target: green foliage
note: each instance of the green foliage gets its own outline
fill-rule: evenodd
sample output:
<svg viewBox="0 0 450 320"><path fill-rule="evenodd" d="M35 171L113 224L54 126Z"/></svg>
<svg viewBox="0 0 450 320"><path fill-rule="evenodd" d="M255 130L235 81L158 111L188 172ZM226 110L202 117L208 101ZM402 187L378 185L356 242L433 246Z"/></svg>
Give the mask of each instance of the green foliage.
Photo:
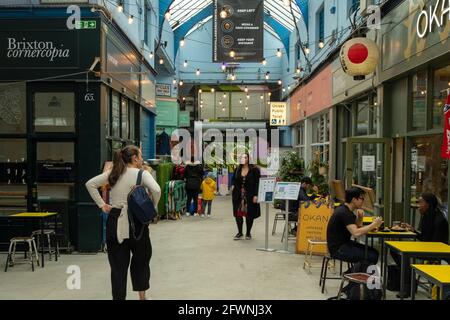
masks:
<svg viewBox="0 0 450 320"><path fill-rule="evenodd" d="M288 182L300 182L301 178L305 175L305 163L304 159L300 157L298 153L294 151L295 152L290 152L286 154L282 159L280 168L278 173L278 177L281 181Z"/></svg>
<svg viewBox="0 0 450 320"><path fill-rule="evenodd" d="M329 184L326 175L328 171L328 164L323 162L321 162L317 159L312 161L309 165L307 170L310 174L313 184L317 186L319 190L319 194L323 196L328 195L329 193ZM320 173L324 173L320 171L325 171L325 175Z"/></svg>

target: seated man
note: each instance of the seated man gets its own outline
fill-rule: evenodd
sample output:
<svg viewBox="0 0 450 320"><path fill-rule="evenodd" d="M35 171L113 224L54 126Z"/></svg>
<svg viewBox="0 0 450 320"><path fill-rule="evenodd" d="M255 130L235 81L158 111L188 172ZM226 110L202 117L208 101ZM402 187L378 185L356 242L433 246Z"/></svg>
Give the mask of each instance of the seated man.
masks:
<svg viewBox="0 0 450 320"><path fill-rule="evenodd" d="M298 220L298 211L302 202L305 202L313 200L318 196L314 195L317 194L318 190L317 186L312 186L313 184L312 179L309 177L304 176L301 180L301 185L298 198L296 201L289 201L289 212L293 214L289 214L289 221L293 221L297 222ZM311 187L314 193L316 193L311 196L307 196L307 190ZM296 227L292 230L294 233L297 231L297 227Z"/></svg>
<svg viewBox="0 0 450 320"><path fill-rule="evenodd" d="M329 252L332 258L339 259L343 261L352 263L363 262L373 265L377 264L379 255L377 250L371 247L368 248L367 260L365 260L365 246L350 239L353 237L358 238L381 226L383 222L381 217L376 217L370 225L363 226L363 221L364 211L361 209L364 202L364 196L365 192L359 188L354 187L345 191L345 204L336 208L328 223L327 230L327 241Z"/></svg>
<svg viewBox="0 0 450 320"><path fill-rule="evenodd" d="M440 242L448 244L449 230L448 222L439 206L438 201L435 195L430 193L423 193L418 201L419 208L418 209L421 216L419 226L419 230L415 231L413 227L405 223L402 226L406 228L408 231L412 231L418 234L417 238L419 241L430 242ZM411 290L411 270L409 261L407 261L406 265L404 298L409 297ZM390 253L400 270L401 260L399 255L393 252Z"/></svg>

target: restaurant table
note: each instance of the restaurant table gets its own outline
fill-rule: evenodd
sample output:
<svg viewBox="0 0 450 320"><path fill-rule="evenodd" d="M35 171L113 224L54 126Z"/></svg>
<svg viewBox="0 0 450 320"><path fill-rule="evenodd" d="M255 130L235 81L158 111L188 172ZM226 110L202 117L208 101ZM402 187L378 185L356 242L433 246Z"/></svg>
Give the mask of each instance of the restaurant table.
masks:
<svg viewBox="0 0 450 320"><path fill-rule="evenodd" d="M385 241L386 249L384 252L384 259L386 262L388 251L393 251L399 254L401 258L401 263L400 270L401 268L400 289L400 298L403 300L405 274L405 262L412 258L446 259L450 258L450 246L446 244L438 242L402 241ZM387 263L384 264L383 283L383 299L386 295L386 275Z"/></svg>
<svg viewBox="0 0 450 320"><path fill-rule="evenodd" d="M439 286L440 292L438 296L442 300L443 293L450 289L450 265L418 265L414 264L416 265L411 265L412 269L412 284L411 288L416 288L416 274L423 277L435 285ZM415 300L415 290L411 290L411 296L412 300Z"/></svg>
<svg viewBox="0 0 450 320"><path fill-rule="evenodd" d="M365 259L367 260L368 253L368 249L369 237L372 241L372 247L374 238L380 239L381 243L381 260L380 264L381 268L381 275L383 275L383 267L385 259L384 258L384 251L385 239L417 239L417 234L413 232L405 231L407 232L385 231L373 231L366 234L365 239Z"/></svg>
<svg viewBox="0 0 450 320"><path fill-rule="evenodd" d="M9 217L7 218L22 219L28 219L39 220L41 233L41 263L42 269L44 266L44 220L50 218L50 217L54 217L55 221L55 237L57 233L57 218L59 213L53 212L25 212L23 213L19 213L7 216ZM58 256L56 253L55 255L55 259L57 262L58 258Z"/></svg>
<svg viewBox="0 0 450 320"><path fill-rule="evenodd" d="M374 218L375 217L370 217L367 216L363 217L363 225L368 225L372 223Z"/></svg>

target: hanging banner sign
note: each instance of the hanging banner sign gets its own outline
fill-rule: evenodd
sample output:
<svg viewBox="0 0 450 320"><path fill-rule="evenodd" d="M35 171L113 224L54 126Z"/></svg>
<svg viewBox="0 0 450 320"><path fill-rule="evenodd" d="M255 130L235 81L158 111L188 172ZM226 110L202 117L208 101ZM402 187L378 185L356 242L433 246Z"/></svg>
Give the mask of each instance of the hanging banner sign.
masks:
<svg viewBox="0 0 450 320"><path fill-rule="evenodd" d="M450 95L448 95L444 109L444 134L442 148L441 153L441 157L445 159L450 159Z"/></svg>
<svg viewBox="0 0 450 320"><path fill-rule="evenodd" d="M287 124L287 103L283 102L271 102L270 105L270 125L273 126L286 126Z"/></svg>
<svg viewBox="0 0 450 320"><path fill-rule="evenodd" d="M261 62L263 58L264 26L264 1L256 0L214 0L213 31L213 62Z"/></svg>

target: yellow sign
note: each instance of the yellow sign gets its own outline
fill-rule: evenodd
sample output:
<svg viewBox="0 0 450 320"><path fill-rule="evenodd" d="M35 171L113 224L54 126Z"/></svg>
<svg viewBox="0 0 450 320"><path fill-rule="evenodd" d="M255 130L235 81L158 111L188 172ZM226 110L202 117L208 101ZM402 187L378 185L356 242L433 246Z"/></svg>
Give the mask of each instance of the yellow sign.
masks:
<svg viewBox="0 0 450 320"><path fill-rule="evenodd" d="M270 105L270 125L273 126L286 126L287 124L287 103L283 102L271 102Z"/></svg>
<svg viewBox="0 0 450 320"><path fill-rule="evenodd" d="M323 204L318 208L316 204L312 203L303 203L299 210L299 227L297 230L297 238L296 253L305 253L308 245L308 239L326 241L327 226L330 217L331 217L333 208L329 207L325 204ZM325 255L327 252L327 245L318 245L313 247L313 254L320 255Z"/></svg>

